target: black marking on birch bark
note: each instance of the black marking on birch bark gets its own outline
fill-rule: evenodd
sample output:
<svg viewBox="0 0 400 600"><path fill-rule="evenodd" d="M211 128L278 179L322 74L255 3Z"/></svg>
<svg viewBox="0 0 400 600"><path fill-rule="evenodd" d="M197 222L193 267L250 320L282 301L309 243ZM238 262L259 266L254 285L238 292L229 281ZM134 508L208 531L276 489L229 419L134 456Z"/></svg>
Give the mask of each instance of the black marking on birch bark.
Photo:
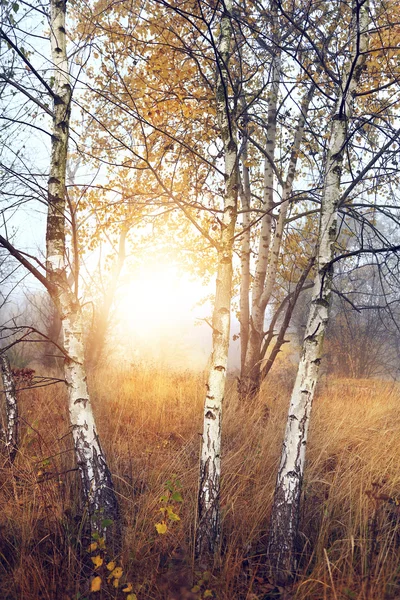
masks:
<svg viewBox="0 0 400 600"><path fill-rule="evenodd" d="M65 102L63 98L59 95L57 95L54 99L54 105L56 106L60 106L65 104ZM61 139L57 136L53 134L52 137L54 136L55 141L61 141Z"/></svg>
<svg viewBox="0 0 400 600"><path fill-rule="evenodd" d="M65 133L68 131L68 123L65 121L61 121L59 124L60 129Z"/></svg>
<svg viewBox="0 0 400 600"><path fill-rule="evenodd" d="M220 533L219 510L219 481L214 486L214 481L210 471L211 457L208 457L204 464L200 468L200 491L198 505L198 512L199 520L196 544L196 555L199 556L203 554L207 551L212 554L216 546L219 542Z"/></svg>
<svg viewBox="0 0 400 600"><path fill-rule="evenodd" d="M292 470L293 471L288 471L287 473L287 477L292 477L296 479L298 479L298 473L296 471Z"/></svg>
<svg viewBox="0 0 400 600"><path fill-rule="evenodd" d="M325 308L329 308L330 304L325 298L320 297L316 299L315 298L314 304L315 302L315 305L324 307Z"/></svg>
<svg viewBox="0 0 400 600"><path fill-rule="evenodd" d="M226 370L224 366L220 365L218 365L214 367L214 370L220 371L224 371Z"/></svg>
<svg viewBox="0 0 400 600"><path fill-rule="evenodd" d="M317 334L319 329L320 329L321 323L319 323L316 328L314 332L307 336L304 341L315 341L314 339Z"/></svg>
<svg viewBox="0 0 400 600"><path fill-rule="evenodd" d="M81 403L83 403L85 410L86 408L86 406L89 401L89 399L87 398L78 398L74 401L74 405Z"/></svg>
<svg viewBox="0 0 400 600"><path fill-rule="evenodd" d="M205 419L206 418L214 420L216 419L216 415L213 414L211 410L208 410L205 415Z"/></svg>
<svg viewBox="0 0 400 600"><path fill-rule="evenodd" d="M216 398L212 395L207 395L206 398L208 400L213 400Z"/></svg>

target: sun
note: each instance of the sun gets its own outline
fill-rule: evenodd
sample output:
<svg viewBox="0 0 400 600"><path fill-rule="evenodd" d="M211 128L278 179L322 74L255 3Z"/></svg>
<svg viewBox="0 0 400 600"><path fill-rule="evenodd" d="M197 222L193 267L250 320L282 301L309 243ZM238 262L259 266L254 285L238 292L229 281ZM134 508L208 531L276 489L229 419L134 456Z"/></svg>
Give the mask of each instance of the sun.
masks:
<svg viewBox="0 0 400 600"><path fill-rule="evenodd" d="M175 265L161 261L157 264L151 264L138 270L121 288L116 303L116 311L121 337L137 358L147 355L159 359L160 355L175 354L174 361L178 355L189 354L201 358L201 363L206 352L207 342L204 346L199 330L195 325L210 314L210 304L201 302L210 292L209 288L192 279Z"/></svg>

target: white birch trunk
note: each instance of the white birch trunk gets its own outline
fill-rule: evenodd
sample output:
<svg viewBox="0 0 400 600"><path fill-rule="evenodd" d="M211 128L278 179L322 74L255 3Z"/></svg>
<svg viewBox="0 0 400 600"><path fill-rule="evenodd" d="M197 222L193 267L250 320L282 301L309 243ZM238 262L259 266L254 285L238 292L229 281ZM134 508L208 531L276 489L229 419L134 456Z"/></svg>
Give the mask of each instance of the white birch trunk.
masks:
<svg viewBox="0 0 400 600"><path fill-rule="evenodd" d="M290 159L285 184L282 191L282 200L271 249L267 273L265 286L259 301L260 306L264 313L271 298L276 279L282 243L283 234L289 205L289 200L292 193L300 148L303 137L306 116L316 87L312 85L309 91L304 97L301 105L295 134L292 146Z"/></svg>
<svg viewBox="0 0 400 600"><path fill-rule="evenodd" d="M298 528L300 499L303 478L308 429L313 398L317 381L330 305L333 271L332 262L337 232L337 218L342 166L349 120L352 113L356 86L366 59L367 39L367 31L369 23L368 5L366 1L360 8L359 18L353 4L353 17L351 33L352 55L345 71L344 83L331 124L331 131L322 198L319 243L317 258L317 272L313 292L313 296L296 380L291 398L272 510L268 549L269 562L273 579L278 583L285 584L293 578L295 567L295 545Z"/></svg>
<svg viewBox="0 0 400 600"><path fill-rule="evenodd" d="M243 373L245 366L245 361L248 344L249 335L250 303L249 299L251 278L250 275L250 254L251 250L250 243L250 227L251 223L250 208L251 200L250 188L249 169L246 165L247 157L247 141L246 146L243 152L243 170L241 190L241 206L243 213L243 217L242 221L243 229L241 245L241 256L240 254L241 266L240 295L240 315L239 319L240 325L241 370Z"/></svg>
<svg viewBox="0 0 400 600"><path fill-rule="evenodd" d="M253 396L257 393L259 385L260 357L260 352L263 336L265 310L261 311L260 301L264 288L269 258L272 230L272 213L274 205L274 171L271 163L274 159L276 140L277 124L276 119L281 67L281 55L279 50L272 60L272 78L268 101L268 112L267 133L265 149L269 156L264 161L264 182L263 209L265 213L261 222L261 230L258 248L258 257L252 291L251 314L249 321L249 333L245 358L239 385L239 392L242 397Z"/></svg>
<svg viewBox="0 0 400 600"><path fill-rule="evenodd" d="M103 525L105 519L113 521L112 529L115 536L107 535L107 546L118 544L118 507L109 470L99 441L87 387L84 365L84 353L81 309L76 289L72 290L69 286L66 273L65 222L65 189L71 94L71 89L69 81L65 26L66 8L65 0L51 0L51 21L50 25L52 57L54 68L54 110L50 171L48 186L48 210L46 240L47 252L47 277L53 291L52 298L59 310L64 336L64 345L69 357L65 361L65 376L68 388L70 421L74 441L76 458L81 478L83 498L88 510L91 527L102 535L106 534L107 526ZM80 259L75 255L75 262Z"/></svg>
<svg viewBox="0 0 400 600"><path fill-rule="evenodd" d="M314 86L313 85L303 99L293 142L286 180L282 192L282 201L280 207L279 214L273 238L269 240L270 246L262 290L257 290L257 297L253 297L251 320L251 335L248 343L244 370L242 367L242 373L240 389L241 394L252 397L258 393L261 382L260 374L262 362L262 344L264 337L264 330L265 312L275 285L286 219L296 171L300 147L304 132L305 119L314 93ZM277 95L277 90L273 98L276 109Z"/></svg>
<svg viewBox="0 0 400 600"><path fill-rule="evenodd" d="M217 113L221 137L224 145L225 183L224 211L222 221L218 252L218 264L216 286L216 294L212 322L213 331L212 342L212 350L204 410L204 419L200 465L198 505L198 518L195 548L196 556L205 558L217 550L220 539L220 508L219 504L220 486L221 420L225 389L229 342L233 268L232 262L234 235L237 215L238 180L238 155L234 115L229 112L227 95L229 87L228 68L232 35L230 12L232 8L232 0L225 2L225 10L221 20L221 33L219 47L220 64L217 70L216 95Z"/></svg>
<svg viewBox="0 0 400 600"><path fill-rule="evenodd" d="M4 434L6 448L11 462L14 462L18 447L18 408L15 384L9 361L5 355L0 355L1 371L5 399L6 415L6 426Z"/></svg>

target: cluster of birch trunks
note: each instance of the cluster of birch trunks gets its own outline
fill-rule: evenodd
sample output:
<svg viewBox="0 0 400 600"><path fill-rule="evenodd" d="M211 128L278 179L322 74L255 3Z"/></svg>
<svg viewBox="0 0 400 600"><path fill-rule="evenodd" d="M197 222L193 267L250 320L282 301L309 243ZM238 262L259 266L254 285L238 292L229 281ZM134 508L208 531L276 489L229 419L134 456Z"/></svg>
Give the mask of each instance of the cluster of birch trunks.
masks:
<svg viewBox="0 0 400 600"><path fill-rule="evenodd" d="M338 73L326 95L331 105L329 123L324 124L323 176L319 190L319 224L315 246L302 269L295 288L287 298L280 331L271 350L276 321L264 332L267 309L273 295L280 266L289 211L294 201L294 190L310 107L320 89L319 76L330 68L328 53L337 35L333 16L322 40L312 40L298 25L297 36L304 38L319 62L313 65L312 73L302 73L304 94L298 100L298 117L292 132L285 173L276 166L275 157L278 151L278 113L282 104L282 64L288 36L294 36L296 13L277 0L268 4L269 36L263 39L253 24L254 44L269 55L264 140L255 139L252 133L252 106L257 100L257 92L248 102L243 81L238 85L235 79L246 43L241 2L209 2L213 21L203 39L209 39L214 54L213 75L217 135L220 146L218 169L222 172L223 202L219 212L219 238L213 240L217 258L216 290L212 321L212 351L206 388L200 468L196 541L196 555L203 558L212 556L220 548L221 530L220 500L222 411L227 376L236 242L240 240L240 306L241 372L238 391L242 402L250 402L257 395L282 345L296 301L305 286L312 288L312 299L296 379L291 397L270 521L267 553L270 576L281 584L293 579L296 569L295 543L298 529L308 430L330 309L340 206L398 138L397 129L355 176L345 190L341 180L359 87L364 73L373 18L378 10L366 0L351 0L345 7L350 16L337 50ZM78 292L79 256L73 257L71 278L66 227L66 180L72 96L72 86L67 53L66 2L51 0L50 34L54 82L45 88L52 99L51 157L49 170L45 273L5 237L0 237L0 244L44 285L57 308L62 327L65 378L68 390L70 422L81 480L83 501L88 508L92 528L106 537L112 545L120 543L121 531L118 504L111 476L98 436L86 379L83 314ZM2 369L8 414L6 444L12 460L15 454L17 418L15 396L9 364L3 356ZM254 235L252 216L254 191L251 182L250 157L255 148L263 157L262 196L257 214L258 229ZM190 19L176 5L165 2L155 3L180 17ZM124 257L126 227L122 230L120 260L114 274L118 279ZM310 13L313 19L323 18L323 7L316 2ZM189 209L177 195L176 202L186 215ZM255 261L252 259L255 236L258 247ZM192 9L201 13L201 3L194 2ZM106 314L113 301L108 298Z"/></svg>

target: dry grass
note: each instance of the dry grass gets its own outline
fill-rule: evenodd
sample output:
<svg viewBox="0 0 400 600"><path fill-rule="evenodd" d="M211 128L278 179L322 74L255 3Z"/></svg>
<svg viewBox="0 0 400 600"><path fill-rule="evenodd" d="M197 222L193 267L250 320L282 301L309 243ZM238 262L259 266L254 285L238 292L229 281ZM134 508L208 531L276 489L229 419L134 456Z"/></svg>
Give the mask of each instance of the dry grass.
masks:
<svg viewBox="0 0 400 600"><path fill-rule="evenodd" d="M299 599L333 599L386 600L400 598L400 555L399 510L394 499L400 495L400 388L395 384L378 381L326 380L320 387L312 419L301 528L299 581L289 597ZM200 597L181 591L192 586L192 556L195 515L198 460L204 390L203 377L189 373L175 374L150 369L125 372L110 369L93 375L90 382L101 438L111 465L123 512L125 541L123 555L124 581L132 581L139 600ZM78 484L72 456L64 392L61 386L21 392L22 441L14 467L10 467L4 457L0 477L0 597L5 600L62 599L89 598L89 594L78 596L86 584L85 548L81 549L81 518L78 503ZM262 578L267 526L290 389L290 378L283 372L267 383L257 404L239 404L232 381L229 387L224 417L223 479L222 483L223 539L221 553L208 586L220 600L250 600L274 598ZM160 498L165 483L174 474L182 481L184 502L179 508L181 520L164 536L158 536L154 526L159 518ZM124 598L126 594L108 587L102 598ZM194 584L200 577L195 568Z"/></svg>

